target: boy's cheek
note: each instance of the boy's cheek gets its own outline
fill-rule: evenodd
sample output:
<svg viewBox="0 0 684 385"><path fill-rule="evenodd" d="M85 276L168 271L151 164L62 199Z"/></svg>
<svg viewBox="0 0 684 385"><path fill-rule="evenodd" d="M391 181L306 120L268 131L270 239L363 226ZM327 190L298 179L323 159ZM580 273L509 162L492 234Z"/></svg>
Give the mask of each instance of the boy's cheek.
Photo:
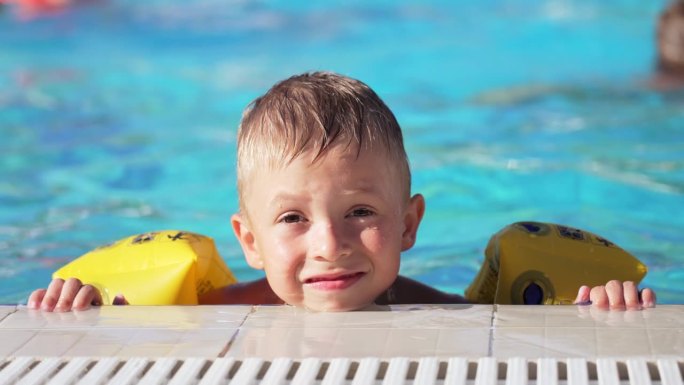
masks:
<svg viewBox="0 0 684 385"><path fill-rule="evenodd" d="M275 242L270 249L267 258L272 259L273 263L280 264L282 269L287 269L288 266L294 264L299 260L303 258L303 252L301 251L301 247L295 239L288 239L284 238L282 239L274 239Z"/></svg>
<svg viewBox="0 0 684 385"><path fill-rule="evenodd" d="M394 247L401 248L401 240L400 233L395 231L396 232L383 231L381 226L374 227L369 227L363 230L360 235L360 239L366 249L373 251L380 252L386 248L392 248Z"/></svg>
<svg viewBox="0 0 684 385"><path fill-rule="evenodd" d="M262 255L264 263L264 269L269 276L280 283L297 280L299 272L303 267L305 259L305 255L297 251L296 248L289 244L287 240L275 240L271 247L266 249Z"/></svg>

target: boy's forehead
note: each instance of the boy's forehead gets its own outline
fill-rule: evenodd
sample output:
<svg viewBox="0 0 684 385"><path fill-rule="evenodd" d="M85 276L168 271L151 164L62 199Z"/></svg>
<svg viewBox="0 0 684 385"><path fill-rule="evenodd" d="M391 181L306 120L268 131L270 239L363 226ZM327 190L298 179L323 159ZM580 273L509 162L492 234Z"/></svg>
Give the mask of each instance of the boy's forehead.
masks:
<svg viewBox="0 0 684 385"><path fill-rule="evenodd" d="M241 211L250 211L247 206L254 208L254 204L264 205L268 202L257 202L250 198L258 190L271 190L283 184L289 184L288 173L297 172L296 176L303 176L313 184L326 181L344 174L350 176L341 186L359 191L370 190L382 180L382 185L399 191L408 198L410 191L410 174L405 158L399 159L399 155L392 152L385 146L377 142L373 146L339 142L321 152L312 146L301 153L293 156L289 156L269 151L261 157L254 157L248 168L242 168L242 174L238 183ZM328 167L338 167L327 175L316 180L312 179L308 171L313 171L324 164ZM353 179L355 183L346 183ZM291 187L296 190L296 185Z"/></svg>
<svg viewBox="0 0 684 385"><path fill-rule="evenodd" d="M246 179L248 184L258 178L261 182L274 182L278 175L300 170L304 171L317 169L323 165L336 167L340 174L324 176L326 179L338 177L348 173L362 174L363 176L355 180L353 189L361 191L374 189L375 176L383 175L398 168L385 150L356 149L350 146L343 146L339 145L319 154L311 149L289 160L282 162L266 162L255 169ZM276 178L271 180L263 178L264 171ZM310 178L317 174L311 174Z"/></svg>
<svg viewBox="0 0 684 385"><path fill-rule="evenodd" d="M291 204L301 204L305 202L326 202L330 204L345 202L347 197L370 199L380 199L389 206L396 204L398 209L404 206L405 180L400 170L385 154L369 152L359 154L346 152L338 153L332 152L321 156L314 161L311 154L296 158L290 163L266 169L254 170L245 182L241 210L248 217L278 210Z"/></svg>
<svg viewBox="0 0 684 385"><path fill-rule="evenodd" d="M366 168L371 163L377 166L386 166L391 169L394 163L391 158L388 151L383 148L361 148L357 145L348 145L338 144L321 152L310 149L299 154L283 162L271 162L270 171L281 171L296 163L299 167L310 168L312 169L317 168L326 163L332 163L342 168L354 169L358 168L371 170L376 168Z"/></svg>

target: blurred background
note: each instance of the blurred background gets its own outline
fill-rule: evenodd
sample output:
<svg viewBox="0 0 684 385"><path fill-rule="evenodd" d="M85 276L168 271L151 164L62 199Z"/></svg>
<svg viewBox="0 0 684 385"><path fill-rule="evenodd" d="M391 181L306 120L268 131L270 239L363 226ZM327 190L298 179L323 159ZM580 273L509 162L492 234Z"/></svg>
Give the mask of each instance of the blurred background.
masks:
<svg viewBox="0 0 684 385"><path fill-rule="evenodd" d="M132 234L163 229L184 229L213 237L222 256L242 281L262 276L246 266L228 223L237 206L235 186L235 133L244 107L278 80L308 70L331 70L357 78L372 86L396 114L403 128L414 175L413 191L425 194L428 208L416 247L403 256L402 273L445 290L462 293L480 266L488 238L509 223L526 219L559 223L593 231L627 249L650 267L644 284L656 288L661 303L684 303L684 87L662 87L655 84L656 24L666 0L636 0L326 1L267 1L183 0L3 1L0 6L0 303L22 303L33 288L46 285L53 270L95 247Z"/></svg>

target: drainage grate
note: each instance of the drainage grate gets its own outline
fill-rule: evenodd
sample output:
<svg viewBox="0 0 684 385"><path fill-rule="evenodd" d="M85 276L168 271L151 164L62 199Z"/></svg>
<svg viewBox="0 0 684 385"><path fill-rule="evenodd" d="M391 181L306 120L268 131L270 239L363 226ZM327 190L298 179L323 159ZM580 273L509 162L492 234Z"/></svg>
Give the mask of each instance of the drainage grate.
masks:
<svg viewBox="0 0 684 385"><path fill-rule="evenodd" d="M228 358L97 358L87 357L61 358L15 357L0 360L0 384L201 384L255 384L378 385L382 384L487 385L493 384L518 385L526 384L543 385L627 385L683 385L684 360L678 359L644 360L640 359L615 360L611 359L598 359L594 361L574 358L563 360L544 358L535 360L520 358L501 360L489 357L477 359L428 357L417 359L399 357L387 359L373 358L352 359L346 358L327 359L309 358L298 360L287 358L268 360L257 358L240 359Z"/></svg>

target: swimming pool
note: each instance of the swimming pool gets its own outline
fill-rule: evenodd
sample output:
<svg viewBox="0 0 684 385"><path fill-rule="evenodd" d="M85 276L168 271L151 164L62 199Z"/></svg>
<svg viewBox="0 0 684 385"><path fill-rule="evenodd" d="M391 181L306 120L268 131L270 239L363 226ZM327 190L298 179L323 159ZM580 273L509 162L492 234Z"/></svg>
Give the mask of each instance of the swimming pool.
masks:
<svg viewBox="0 0 684 385"><path fill-rule="evenodd" d="M216 1L128 1L99 1L47 16L23 21L7 6L0 11L0 151L0 304L21 302L32 288L46 284L53 269L98 245L138 232L177 227L213 236L221 253L241 280L260 276L245 265L229 226L229 217L236 209L233 139L242 108L275 81L306 70L328 69L359 78L375 89L394 111L403 128L414 175L413 190L425 194L428 208L416 247L403 256L402 273L461 294L478 269L488 237L512 221L533 220L563 223L598 233L638 256L651 268L644 283L657 289L661 303L684 303L684 249L684 91L657 92L646 85L653 68L655 18L666 1L496 1L462 2L432 1L388 2L342 1L311 5L307 2L226 2Z"/></svg>

